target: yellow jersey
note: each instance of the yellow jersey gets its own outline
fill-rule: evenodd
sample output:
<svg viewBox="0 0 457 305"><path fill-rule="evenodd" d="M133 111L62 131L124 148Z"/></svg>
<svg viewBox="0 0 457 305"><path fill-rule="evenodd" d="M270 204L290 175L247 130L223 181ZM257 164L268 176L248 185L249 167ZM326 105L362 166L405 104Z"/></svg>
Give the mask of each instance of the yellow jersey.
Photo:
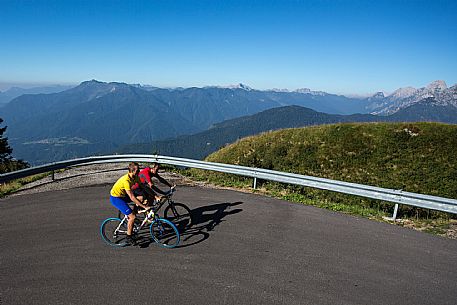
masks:
<svg viewBox="0 0 457 305"><path fill-rule="evenodd" d="M124 197L128 196L126 190L131 190L132 185L136 183L140 183L138 176L132 178L127 174L125 174L125 175L119 178L113 186L110 192L111 196L118 197Z"/></svg>

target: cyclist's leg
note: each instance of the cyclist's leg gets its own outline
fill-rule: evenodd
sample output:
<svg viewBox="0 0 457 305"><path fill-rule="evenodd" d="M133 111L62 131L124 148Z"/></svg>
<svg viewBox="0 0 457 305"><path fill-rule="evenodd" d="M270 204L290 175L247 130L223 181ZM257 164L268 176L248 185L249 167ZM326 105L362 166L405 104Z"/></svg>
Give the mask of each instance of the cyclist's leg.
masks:
<svg viewBox="0 0 457 305"><path fill-rule="evenodd" d="M135 213L133 213L132 209L129 207L128 202L130 202L129 198L118 197L110 196L110 202L119 210L128 217L128 222L127 235L130 236L132 235L133 228L135 217Z"/></svg>
<svg viewBox="0 0 457 305"><path fill-rule="evenodd" d="M143 184L143 188L142 190L144 197L144 198L148 200L148 205L153 205L154 203L155 200L156 202L157 195L147 184Z"/></svg>

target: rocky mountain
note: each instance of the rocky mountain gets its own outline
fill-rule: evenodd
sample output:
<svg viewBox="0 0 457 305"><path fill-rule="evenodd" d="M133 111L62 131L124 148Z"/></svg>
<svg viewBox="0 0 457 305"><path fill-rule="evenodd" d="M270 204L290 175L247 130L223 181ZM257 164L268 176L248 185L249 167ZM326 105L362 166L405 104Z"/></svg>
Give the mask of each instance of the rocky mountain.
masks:
<svg viewBox="0 0 457 305"><path fill-rule="evenodd" d="M457 124L457 108L450 103L443 103L443 101L438 101L433 97L428 97L417 102L406 108L401 109L393 114L386 117L390 121L394 121L401 122L399 121L418 122L439 122L453 124Z"/></svg>
<svg viewBox="0 0 457 305"><path fill-rule="evenodd" d="M382 93L378 93L367 99L368 104L367 109L371 114L387 115L392 114L409 107L417 103L420 103L424 100L429 99L425 104L430 104L432 98L436 105L457 107L457 85L448 88L444 81L439 80L431 83L428 86L418 89L411 87L401 88L386 97Z"/></svg>

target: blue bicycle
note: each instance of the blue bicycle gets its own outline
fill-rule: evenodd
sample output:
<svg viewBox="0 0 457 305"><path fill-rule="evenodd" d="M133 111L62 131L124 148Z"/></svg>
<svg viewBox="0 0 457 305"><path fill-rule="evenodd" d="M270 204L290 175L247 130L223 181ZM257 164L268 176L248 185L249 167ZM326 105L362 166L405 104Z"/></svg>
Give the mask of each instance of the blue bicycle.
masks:
<svg viewBox="0 0 457 305"><path fill-rule="evenodd" d="M145 234L144 228L149 227L149 233L146 233L148 240L149 237L162 247L169 248L174 248L180 243L180 235L175 225L170 221L159 217L154 208L137 211L133 232L139 239L143 239ZM111 246L122 247L128 244L126 239L127 235L127 229L128 217L124 216L123 218L108 218L101 223L100 230L101 237L104 241Z"/></svg>

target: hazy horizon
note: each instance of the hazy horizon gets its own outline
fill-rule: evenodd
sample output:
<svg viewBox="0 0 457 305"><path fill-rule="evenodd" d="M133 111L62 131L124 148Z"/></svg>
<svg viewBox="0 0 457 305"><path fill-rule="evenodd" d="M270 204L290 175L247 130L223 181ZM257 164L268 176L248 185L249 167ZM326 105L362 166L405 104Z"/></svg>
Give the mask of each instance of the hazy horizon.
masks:
<svg viewBox="0 0 457 305"><path fill-rule="evenodd" d="M4 83L0 82L0 92L5 92L12 88L16 88L29 89L40 87L74 86L75 87L86 81L91 81L89 80L84 80L77 83L21 83ZM382 92L387 95L392 93L396 90L401 88L400 87L390 92L381 90L372 92L364 93L345 93L324 91L331 94L344 95L348 97L360 97L360 98L372 96L378 92ZM279 88L275 87L269 88L256 88L244 83L243 85L245 85L255 90L270 90L274 89L279 90L287 90L292 91L300 89L304 89L305 87L300 88ZM199 88L210 87L228 87L240 84L239 82L235 84L215 85L210 84L203 86L195 86L181 87L184 88L190 88L195 87ZM153 84L149 84L138 82L134 83L128 83L126 84L135 85L139 84L142 86L150 86L162 88L178 88L182 86L166 86L161 87ZM417 89L425 87L429 84L438 80L434 80L415 88ZM447 86L450 87L457 84L450 84L445 81ZM306 87L312 91L323 91L310 88ZM119 83L125 83L127 82L121 81L112 81ZM102 80L95 80L102 82L109 83ZM413 87L411 86L405 86L408 87Z"/></svg>

